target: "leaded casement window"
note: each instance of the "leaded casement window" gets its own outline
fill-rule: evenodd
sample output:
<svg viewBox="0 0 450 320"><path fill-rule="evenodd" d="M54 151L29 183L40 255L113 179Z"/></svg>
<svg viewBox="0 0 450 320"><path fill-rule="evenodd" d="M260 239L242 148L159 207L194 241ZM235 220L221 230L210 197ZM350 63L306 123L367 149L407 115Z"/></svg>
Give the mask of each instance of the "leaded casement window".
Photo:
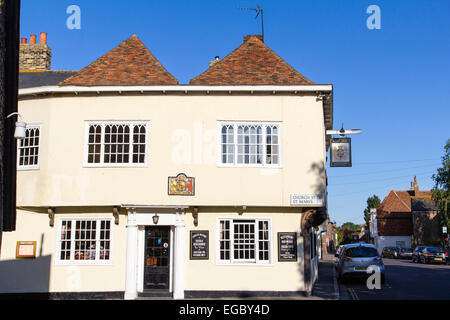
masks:
<svg viewBox="0 0 450 320"><path fill-rule="evenodd" d="M269 219L246 219L218 218L217 260L219 264L270 264L271 258L271 228Z"/></svg>
<svg viewBox="0 0 450 320"><path fill-rule="evenodd" d="M86 124L87 128L86 156L85 161L85 166L145 166L147 161L148 151L147 140L148 142L148 123L144 122L90 122Z"/></svg>
<svg viewBox="0 0 450 320"><path fill-rule="evenodd" d="M219 124L220 134L219 166L225 166L248 167L281 167L281 124L277 123L242 123L222 122Z"/></svg>
<svg viewBox="0 0 450 320"><path fill-rule="evenodd" d="M112 237L111 232L112 222L112 218L61 218L59 221L59 232L57 260L60 263L76 263L84 264L88 263L101 264L109 264L111 260L111 241Z"/></svg>
<svg viewBox="0 0 450 320"><path fill-rule="evenodd" d="M27 125L25 138L18 141L17 166L19 170L35 169L39 169L39 157L40 147L41 129L41 125Z"/></svg>

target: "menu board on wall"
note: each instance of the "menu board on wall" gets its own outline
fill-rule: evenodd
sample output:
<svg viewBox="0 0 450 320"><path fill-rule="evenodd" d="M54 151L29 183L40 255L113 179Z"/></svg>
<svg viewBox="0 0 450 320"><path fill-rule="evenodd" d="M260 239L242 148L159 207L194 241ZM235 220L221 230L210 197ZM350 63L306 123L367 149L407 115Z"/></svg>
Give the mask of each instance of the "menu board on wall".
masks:
<svg viewBox="0 0 450 320"><path fill-rule="evenodd" d="M35 258L36 256L36 241L18 241L16 247L16 258Z"/></svg>
<svg viewBox="0 0 450 320"><path fill-rule="evenodd" d="M208 260L209 258L209 231L191 231L190 234L190 259L193 260Z"/></svg>
<svg viewBox="0 0 450 320"><path fill-rule="evenodd" d="M297 233L293 232L278 232L278 259L280 262L289 261L297 261Z"/></svg>

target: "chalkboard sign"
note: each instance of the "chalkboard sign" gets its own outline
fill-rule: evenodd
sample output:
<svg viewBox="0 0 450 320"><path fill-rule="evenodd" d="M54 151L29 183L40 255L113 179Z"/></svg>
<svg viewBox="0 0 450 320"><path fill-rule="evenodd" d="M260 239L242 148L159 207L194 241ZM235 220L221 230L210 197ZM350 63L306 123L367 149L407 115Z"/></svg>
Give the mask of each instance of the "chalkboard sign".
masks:
<svg viewBox="0 0 450 320"><path fill-rule="evenodd" d="M297 261L297 233L293 232L278 232L278 259L280 262L289 261Z"/></svg>
<svg viewBox="0 0 450 320"><path fill-rule="evenodd" d="M193 260L208 260L209 258L209 231L191 231L190 234L190 259Z"/></svg>

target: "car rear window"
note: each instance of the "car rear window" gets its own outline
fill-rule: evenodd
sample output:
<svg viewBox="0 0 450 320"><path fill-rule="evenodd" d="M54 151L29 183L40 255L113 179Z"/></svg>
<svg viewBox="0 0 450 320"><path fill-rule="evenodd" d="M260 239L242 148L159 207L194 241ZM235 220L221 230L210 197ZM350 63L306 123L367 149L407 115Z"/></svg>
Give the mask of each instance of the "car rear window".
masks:
<svg viewBox="0 0 450 320"><path fill-rule="evenodd" d="M404 252L409 252L409 253L413 251L412 249L408 248L402 248L401 251Z"/></svg>
<svg viewBox="0 0 450 320"><path fill-rule="evenodd" d="M361 246L362 247L356 247L347 249L346 254L349 257L360 258L369 257L373 257L378 256L378 253L376 249L374 248L369 247L365 247Z"/></svg>
<svg viewBox="0 0 450 320"><path fill-rule="evenodd" d="M434 247L431 247L427 248L427 251L431 253L436 253L442 251L438 248Z"/></svg>

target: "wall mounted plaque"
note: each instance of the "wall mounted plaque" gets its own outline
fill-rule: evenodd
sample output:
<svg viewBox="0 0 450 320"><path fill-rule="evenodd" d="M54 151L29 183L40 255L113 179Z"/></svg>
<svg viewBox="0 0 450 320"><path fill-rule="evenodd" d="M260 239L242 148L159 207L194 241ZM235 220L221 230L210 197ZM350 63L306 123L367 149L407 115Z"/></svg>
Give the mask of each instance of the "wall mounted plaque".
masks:
<svg viewBox="0 0 450 320"><path fill-rule="evenodd" d="M209 231L205 230L206 231L190 231L190 260L209 260Z"/></svg>
<svg viewBox="0 0 450 320"><path fill-rule="evenodd" d="M36 257L36 241L18 241L16 247L16 258L29 259L37 258Z"/></svg>
<svg viewBox="0 0 450 320"><path fill-rule="evenodd" d="M176 177L169 177L168 180L168 194L171 195L194 196L195 194L195 178L189 177L183 173L179 173Z"/></svg>
<svg viewBox="0 0 450 320"><path fill-rule="evenodd" d="M337 138L335 139L331 139L330 163L330 167L352 167L351 148L351 138Z"/></svg>
<svg viewBox="0 0 450 320"><path fill-rule="evenodd" d="M315 194L291 194L290 197L290 204L291 206L310 207L320 207L324 206L324 199L323 195L319 194L313 195Z"/></svg>
<svg viewBox="0 0 450 320"><path fill-rule="evenodd" d="M293 232L278 232L278 261L283 262L288 262L297 261L297 233Z"/></svg>

